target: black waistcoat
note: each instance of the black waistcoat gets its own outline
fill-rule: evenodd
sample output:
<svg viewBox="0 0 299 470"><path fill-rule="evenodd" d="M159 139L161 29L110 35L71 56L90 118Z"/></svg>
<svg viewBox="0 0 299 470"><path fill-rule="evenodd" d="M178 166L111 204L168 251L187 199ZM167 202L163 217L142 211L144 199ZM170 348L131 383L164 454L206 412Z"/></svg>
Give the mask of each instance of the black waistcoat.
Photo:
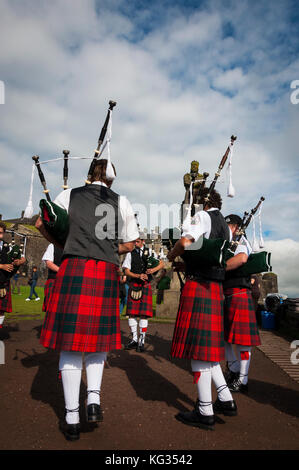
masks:
<svg viewBox="0 0 299 470"><path fill-rule="evenodd" d="M139 274L144 273L144 272L146 266L145 261L141 255L140 257L140 252L135 247L134 249L131 253L131 270L129 270L135 274Z"/></svg>
<svg viewBox="0 0 299 470"><path fill-rule="evenodd" d="M245 288L250 289L252 288L251 281L251 277L250 275L246 277L239 277L235 275L235 270L231 270L226 272L225 276L225 280L223 284L223 289L236 288Z"/></svg>
<svg viewBox="0 0 299 470"><path fill-rule="evenodd" d="M63 258L68 257L76 257L100 260L119 265L118 246L118 232L119 208L119 195L112 191L111 189L101 185L90 184L85 186L73 189L70 194L69 217L69 233L65 245L63 253Z"/></svg>
<svg viewBox="0 0 299 470"><path fill-rule="evenodd" d="M225 270L222 268L217 266L207 267L200 267L188 266L188 263L186 263L186 275L195 278L200 281L215 281L222 282L225 278ZM211 231L208 239L213 239L220 238L229 241L230 235L229 228L223 216L219 210L215 210L211 211L207 211L207 213L211 219Z"/></svg>
<svg viewBox="0 0 299 470"><path fill-rule="evenodd" d="M2 247L2 249L0 253L0 264L8 264L8 254L9 248L8 244L4 241ZM1 287L7 284L9 280L9 274L7 271L0 269L0 287ZM6 246L3 245L6 244Z"/></svg>

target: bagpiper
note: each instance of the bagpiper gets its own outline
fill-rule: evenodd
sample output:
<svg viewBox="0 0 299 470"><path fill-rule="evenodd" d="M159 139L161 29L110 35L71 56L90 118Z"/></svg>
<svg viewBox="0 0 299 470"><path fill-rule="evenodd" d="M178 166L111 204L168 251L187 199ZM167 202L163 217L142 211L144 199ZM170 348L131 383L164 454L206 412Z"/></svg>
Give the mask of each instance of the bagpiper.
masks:
<svg viewBox="0 0 299 470"><path fill-rule="evenodd" d="M63 385L65 404L65 422L61 427L67 439L72 440L80 439L79 398L82 367L82 351L84 353L87 381L87 403L86 414L88 422L100 422L103 418L100 398L100 394L104 365L108 351L121 348L119 305L119 284L118 279L119 255L131 251L139 234L131 205L125 196L120 196L110 188L116 173L113 165L113 177L107 174L107 159L99 159L94 163L90 178L90 184L78 188L65 190L57 196L54 203L67 211L69 220L69 231L64 247L61 266L57 273L51 296L48 303L40 340L45 347L60 351L59 367ZM41 228L41 218L36 225Z"/></svg>
<svg viewBox="0 0 299 470"><path fill-rule="evenodd" d="M12 249L6 241L5 243L4 237L6 230L6 225L4 222L0 222L0 330L3 326L3 324L5 317L5 313L11 313L12 311L11 291L10 286L10 279L14 272L16 272L17 268L26 262L25 256L22 256L21 252L17 251L15 255L11 256Z"/></svg>
<svg viewBox="0 0 299 470"><path fill-rule="evenodd" d="M225 298L224 314L225 347L227 363L227 372L226 377L229 387L232 392L237 392L248 393L248 377L252 347L261 344L257 324L255 310L251 292L251 276L231 276L234 270L245 264L252 252L252 248L246 237L242 235L232 258L227 261L226 274L226 278L223 285ZM230 214L225 218L233 238L242 224L242 218L235 214ZM237 357L232 346L236 344Z"/></svg>
<svg viewBox="0 0 299 470"><path fill-rule="evenodd" d="M148 318L153 317L152 296L152 289L151 285L152 275L164 268L164 262L155 258L151 258L155 266L149 268L147 262L149 257L149 253L146 254L145 241L145 235L141 232L137 241L136 239L134 250L126 255L125 259L122 266L124 268L126 276L130 279L126 313L129 317L128 322L132 337L131 341L124 348L128 350L135 349L139 352L144 352L145 348L144 343L148 325ZM139 324L139 337L138 334L138 323L136 318L140 317Z"/></svg>
<svg viewBox="0 0 299 470"><path fill-rule="evenodd" d="M184 252L191 250L190 255L185 259L186 269L186 281L182 291L172 342L171 353L172 357L191 359L191 367L198 394L194 410L187 412L181 412L175 417L180 421L188 425L210 430L214 430L215 418L214 413L223 413L234 417L237 413L237 407L228 388L219 362L225 358L223 318L223 289L222 284L225 274L224 268L217 266L208 266L198 263L190 262L200 250L202 237L210 240L217 239L228 241L230 237L229 229L221 212L222 200L220 194L215 190L206 188L202 190L199 202L205 209L196 213L190 225L183 231L181 238L167 256L170 261L174 261L177 256L184 256ZM211 385L213 380L216 387L218 396L213 406Z"/></svg>

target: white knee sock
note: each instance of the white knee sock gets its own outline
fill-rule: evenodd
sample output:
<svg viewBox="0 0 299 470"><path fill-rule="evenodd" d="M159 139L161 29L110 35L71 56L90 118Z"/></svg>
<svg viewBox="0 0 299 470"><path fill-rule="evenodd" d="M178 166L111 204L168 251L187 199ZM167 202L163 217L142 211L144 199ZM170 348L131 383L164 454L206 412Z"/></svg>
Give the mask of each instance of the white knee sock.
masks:
<svg viewBox="0 0 299 470"><path fill-rule="evenodd" d="M98 352L94 353L85 353L85 361L87 381L87 392L89 392L87 395L87 404L100 404L100 393L103 374L105 362L107 356L107 352Z"/></svg>
<svg viewBox="0 0 299 470"><path fill-rule="evenodd" d="M219 363L213 363L211 367L211 369L212 379L216 387L219 400L222 401L226 401L233 400L231 393L226 383L221 367Z"/></svg>
<svg viewBox="0 0 299 470"><path fill-rule="evenodd" d="M236 356L234 351L233 346L231 343L225 342L225 354L229 369L233 372L239 372L240 368L240 365L239 361Z"/></svg>
<svg viewBox="0 0 299 470"><path fill-rule="evenodd" d="M137 324L138 326L137 320L134 318L129 318L128 321L129 326L131 330L133 338L133 341L138 341L137 328Z"/></svg>
<svg viewBox="0 0 299 470"><path fill-rule="evenodd" d="M1 315L0 318L0 327L3 323L5 318L5 315Z"/></svg>
<svg viewBox="0 0 299 470"><path fill-rule="evenodd" d="M69 424L75 424L79 423L79 400L80 388L82 369L82 352L62 351L60 354L59 367L61 374L64 393L65 405L66 410L76 410L78 411L67 412L66 417L66 422Z"/></svg>
<svg viewBox="0 0 299 470"><path fill-rule="evenodd" d="M147 330L148 324L148 320L146 319L140 319L139 324L139 330L140 334L139 339L139 343L143 345L144 343Z"/></svg>
<svg viewBox="0 0 299 470"><path fill-rule="evenodd" d="M237 345L237 349L239 354L240 360L240 372L239 379L244 386L248 383L248 375L251 358L251 349L253 349L249 346L245 346Z"/></svg>
<svg viewBox="0 0 299 470"><path fill-rule="evenodd" d="M194 375L194 380L197 386L199 402L199 410L201 414L206 416L213 415L212 397L211 382L211 363L191 359L191 365L192 371Z"/></svg>

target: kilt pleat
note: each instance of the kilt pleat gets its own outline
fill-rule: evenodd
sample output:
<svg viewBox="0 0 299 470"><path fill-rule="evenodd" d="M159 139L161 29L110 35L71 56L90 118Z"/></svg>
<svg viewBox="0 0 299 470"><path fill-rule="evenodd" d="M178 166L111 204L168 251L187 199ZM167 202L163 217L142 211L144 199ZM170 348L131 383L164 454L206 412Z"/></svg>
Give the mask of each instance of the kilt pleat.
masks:
<svg viewBox="0 0 299 470"><path fill-rule="evenodd" d="M130 288L128 293L127 304L126 315L138 316L142 316L153 317L152 298L152 289L150 283L146 283L143 287L143 294L141 300L133 300L130 295ZM134 283L129 284L135 286L139 286L140 284L134 282Z"/></svg>
<svg viewBox="0 0 299 470"><path fill-rule="evenodd" d="M40 341L45 347L57 350L93 352L121 349L120 323L119 312L119 292L118 267L114 264L90 259L66 258L62 263L56 277L48 303L44 322L41 334Z"/></svg>
<svg viewBox="0 0 299 470"><path fill-rule="evenodd" d="M0 298L0 312L12 313L12 307L11 288L10 283L7 283L9 284L5 287L7 291L7 292L5 296L6 297Z"/></svg>
<svg viewBox="0 0 299 470"><path fill-rule="evenodd" d="M257 325L255 311L251 293L249 289L239 288L230 288L225 291L224 318L224 330L225 340L230 343L247 346L256 346L261 344L260 338Z"/></svg>
<svg viewBox="0 0 299 470"><path fill-rule="evenodd" d="M223 305L224 301L222 284L215 282L199 282L187 280L182 291L180 301L172 342L171 353L171 357L185 358L206 361L217 362L225 359L223 321Z"/></svg>
<svg viewBox="0 0 299 470"><path fill-rule="evenodd" d="M44 289L44 298L42 310L45 311L47 310L47 306L51 293L55 279L48 279L45 284Z"/></svg>

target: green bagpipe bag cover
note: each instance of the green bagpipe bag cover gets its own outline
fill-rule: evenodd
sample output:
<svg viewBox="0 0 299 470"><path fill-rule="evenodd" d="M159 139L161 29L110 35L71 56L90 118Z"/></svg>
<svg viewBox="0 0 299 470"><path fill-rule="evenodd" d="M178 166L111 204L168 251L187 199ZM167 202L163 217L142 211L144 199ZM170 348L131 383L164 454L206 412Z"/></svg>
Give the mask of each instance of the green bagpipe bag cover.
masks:
<svg viewBox="0 0 299 470"><path fill-rule="evenodd" d="M52 201L50 202L44 199L40 200L41 218L46 229L49 234L59 243L63 246L65 243L68 234L69 228L69 221L68 214L66 210L60 207Z"/></svg>
<svg viewBox="0 0 299 470"><path fill-rule="evenodd" d="M8 263L12 263L14 260L22 258L21 257L21 249L18 245L14 245L8 253L7 255Z"/></svg>
<svg viewBox="0 0 299 470"><path fill-rule="evenodd" d="M160 261L154 257L152 256L150 256L147 261L147 269L152 269L158 266L158 265Z"/></svg>
<svg viewBox="0 0 299 470"><path fill-rule="evenodd" d="M166 276L159 280L157 287L159 291L160 290L165 290L170 289L170 285L171 281L170 277Z"/></svg>
<svg viewBox="0 0 299 470"><path fill-rule="evenodd" d="M183 260L190 266L196 268L204 265L205 267L209 266L213 266L225 268L226 264L226 253L230 244L228 241L219 238L215 239L209 239L203 238L202 245L200 249L193 250L189 249L185 250L182 256Z"/></svg>
<svg viewBox="0 0 299 470"><path fill-rule="evenodd" d="M255 274L272 271L272 266L270 265L271 253L264 251L260 251L262 252L254 253L250 254L246 263L240 267L234 270L229 271L229 277L246 277L250 275Z"/></svg>

